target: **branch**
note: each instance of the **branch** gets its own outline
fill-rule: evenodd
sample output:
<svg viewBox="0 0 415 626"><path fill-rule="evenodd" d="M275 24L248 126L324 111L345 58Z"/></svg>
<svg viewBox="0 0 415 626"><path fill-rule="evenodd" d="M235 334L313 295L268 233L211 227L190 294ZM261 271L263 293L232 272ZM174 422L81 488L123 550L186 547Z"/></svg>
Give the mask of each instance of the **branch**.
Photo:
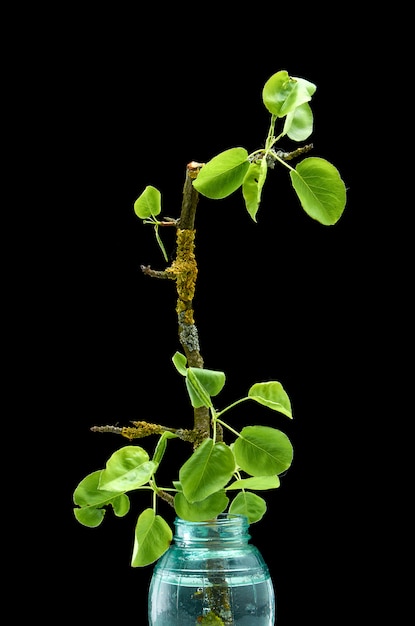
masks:
<svg viewBox="0 0 415 626"><path fill-rule="evenodd" d="M163 279L174 279L175 277L165 271L153 270L149 265L147 266L141 265L140 268L143 273L148 276Z"/></svg>
<svg viewBox="0 0 415 626"><path fill-rule="evenodd" d="M166 279L172 279L176 281L177 300L176 309L178 320L178 331L179 339L185 353L189 367L203 368L203 360L200 350L198 331L194 321L193 300L198 270L195 254L195 217L199 196L193 185L193 183L204 164L194 161L187 163L180 217L175 222L172 218L168 218L177 228L177 244L176 257L170 266L164 271L153 270L148 266L140 266L143 273L151 277ZM205 438L210 435L210 416L208 407L194 408L194 429L191 431L194 445L198 445Z"/></svg>
<svg viewBox="0 0 415 626"><path fill-rule="evenodd" d="M295 150L290 152L286 152L281 150L276 151L277 156L282 159L286 161L288 161L301 155L308 152L313 149L313 144L311 143L298 148Z"/></svg>
<svg viewBox="0 0 415 626"><path fill-rule="evenodd" d="M195 445L199 445L203 439L200 435L199 431L195 429L193 430L179 428L177 429L164 426L159 424L149 423L145 421L132 421L133 426L127 427L119 427L111 425L98 426L94 426L89 429L93 432L96 432L118 434L130 440L142 438L153 435L161 435L165 432L171 432L184 441L190 442Z"/></svg>

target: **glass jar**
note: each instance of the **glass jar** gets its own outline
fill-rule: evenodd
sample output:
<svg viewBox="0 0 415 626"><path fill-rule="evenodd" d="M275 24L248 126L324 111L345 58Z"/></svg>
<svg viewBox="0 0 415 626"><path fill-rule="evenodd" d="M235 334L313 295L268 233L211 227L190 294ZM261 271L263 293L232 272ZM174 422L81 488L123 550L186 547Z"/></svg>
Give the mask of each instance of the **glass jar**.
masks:
<svg viewBox="0 0 415 626"><path fill-rule="evenodd" d="M188 522L176 517L175 532L171 546L157 562L154 568L148 596L148 614L150 626L194 626L200 625L225 626L275 626L275 600L274 589L267 565L258 549L249 543L248 520L244 515L222 514L215 520L203 522Z"/></svg>

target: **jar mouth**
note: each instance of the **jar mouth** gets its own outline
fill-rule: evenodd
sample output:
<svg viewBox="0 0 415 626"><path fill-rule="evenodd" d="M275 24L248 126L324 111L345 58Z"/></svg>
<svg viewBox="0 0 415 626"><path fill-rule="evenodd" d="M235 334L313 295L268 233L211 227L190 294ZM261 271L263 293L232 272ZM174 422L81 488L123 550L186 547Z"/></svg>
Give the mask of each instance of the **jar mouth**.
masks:
<svg viewBox="0 0 415 626"><path fill-rule="evenodd" d="M209 520L197 521L188 521L176 516L175 525L185 524L187 526L210 526L213 524L217 525L221 525L234 524L235 522L239 522L243 525L249 526L248 518L244 514L230 513L222 513L217 516Z"/></svg>

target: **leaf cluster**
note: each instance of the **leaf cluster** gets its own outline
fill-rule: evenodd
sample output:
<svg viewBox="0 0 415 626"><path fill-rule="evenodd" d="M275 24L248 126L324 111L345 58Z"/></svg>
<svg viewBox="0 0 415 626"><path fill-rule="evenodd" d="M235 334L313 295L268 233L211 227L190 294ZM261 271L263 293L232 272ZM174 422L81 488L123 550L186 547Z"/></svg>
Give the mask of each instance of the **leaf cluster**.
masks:
<svg viewBox="0 0 415 626"><path fill-rule="evenodd" d="M167 550L172 539L170 524L157 511L158 497L169 501L180 518L194 522L212 519L225 511L246 515L250 523L259 522L266 512L266 501L256 493L279 488L281 475L292 465L293 448L287 436L276 427L249 424L237 432L223 416L243 401L252 401L292 419L291 401L279 381L253 383L245 397L218 411L213 402L227 382L224 372L189 365L187 356L177 351L172 358L176 370L183 378L193 411L206 410L209 417L210 431L196 446L168 485L158 483L158 472L167 448L172 440L183 437L183 430L162 428L152 456L139 445L125 445L111 455L105 467L86 476L77 486L73 494L75 518L82 524L94 528L101 524L109 506L117 517L124 517L130 511L130 495L132 491L148 492L152 505L143 509L136 522L132 563L133 567L144 566L154 562ZM264 146L250 153L243 147L229 148L202 165L193 181L194 190L208 198L218 200L240 190L249 215L256 223L263 188L270 171L278 164L287 169L292 186L304 211L312 218L324 225L333 225L340 219L346 204L346 188L337 169L323 158L305 157L293 167L288 163L310 150L312 145L303 146L291 152L285 152L276 146L284 136L295 142L306 141L313 131L313 116L310 103L317 86L305 79L292 77L283 69L270 77L262 91L263 102L270 115L270 125ZM161 212L161 192L149 184L134 203L134 211L143 222L154 226L156 238L167 261L167 257L159 234L159 228L167 223L158 219Z"/></svg>
<svg viewBox="0 0 415 626"><path fill-rule="evenodd" d="M177 351L172 360L178 371L184 378L190 401L194 408L206 407L210 410L213 434L201 443L180 468L177 480L166 486L159 485L157 473L170 439L178 438L178 434L167 431L160 436L152 457L141 446L127 445L114 452L103 469L91 473L81 481L74 492L75 514L77 520L85 526L96 527L102 523L108 506L112 507L116 516L122 517L130 511L129 492L149 490L155 498L162 492L174 494L174 508L178 516L188 521L200 521L212 519L226 510L245 515L251 523L259 521L267 510L265 500L253 492L278 488L280 484L279 475L290 467L293 457L293 448L287 436L278 429L266 426L246 426L239 433L223 419L223 414L243 401L250 400L292 418L291 403L280 382L274 381L254 384L249 390L247 396L219 411L213 407L212 398L218 395L225 385L225 376L223 372L201 368L187 367L186 357ZM157 560L169 546L172 536L170 526L156 511L155 505L144 510L137 519L132 566L145 566ZM229 444L217 437L217 425L231 433L232 440Z"/></svg>

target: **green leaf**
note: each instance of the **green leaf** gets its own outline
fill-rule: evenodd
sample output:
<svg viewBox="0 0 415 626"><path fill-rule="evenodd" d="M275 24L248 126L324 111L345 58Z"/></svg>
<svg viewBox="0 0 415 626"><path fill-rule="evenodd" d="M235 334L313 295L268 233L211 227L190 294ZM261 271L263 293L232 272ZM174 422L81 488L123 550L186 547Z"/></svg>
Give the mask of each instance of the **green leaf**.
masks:
<svg viewBox="0 0 415 626"><path fill-rule="evenodd" d="M244 148L239 147L229 149L215 156L202 167L193 183L194 188L200 193L205 196L212 199L221 199L227 197L239 188L242 184L247 171L249 167L248 154Z"/></svg>
<svg viewBox="0 0 415 626"><path fill-rule="evenodd" d="M203 500L195 503L188 502L183 493L178 493L175 495L174 502L175 511L180 518L190 521L204 521L214 518L225 510L229 502L229 498L225 495L225 490L222 489L212 494Z"/></svg>
<svg viewBox="0 0 415 626"><path fill-rule="evenodd" d="M260 162L256 161L251 163L243 181L242 192L247 210L252 219L256 222L256 216L261 200L262 189L266 179L268 167L264 157Z"/></svg>
<svg viewBox="0 0 415 626"><path fill-rule="evenodd" d="M199 368L191 367L187 369L186 385L193 408L198 408L202 406L211 407L212 403L210 397L215 396L221 391L225 383L225 375L223 372Z"/></svg>
<svg viewBox="0 0 415 626"><path fill-rule="evenodd" d="M258 383L254 384L249 390L248 395L249 398L271 409L282 413L292 419L292 413L290 400L287 394L283 388L280 382L274 381L267 381L269 382Z"/></svg>
<svg viewBox="0 0 415 626"><path fill-rule="evenodd" d="M81 508L74 508L74 515L78 522L85 526L93 528L98 527L102 522L104 518L106 511L105 509L92 507L85 507Z"/></svg>
<svg viewBox="0 0 415 626"><path fill-rule="evenodd" d="M186 376L187 372L186 363L187 365L187 360L185 356L181 353L177 351L172 357L173 363L178 371L181 375Z"/></svg>
<svg viewBox="0 0 415 626"><path fill-rule="evenodd" d="M176 434L165 430L161 436L158 441L152 460L158 466L162 459L166 450L167 444L167 439L177 438Z"/></svg>
<svg viewBox="0 0 415 626"><path fill-rule="evenodd" d="M229 513L245 515L247 517L250 524L257 522L264 516L267 508L265 500L258 495L248 492L240 492L232 502L229 509Z"/></svg>
<svg viewBox="0 0 415 626"><path fill-rule="evenodd" d="M281 118L294 110L306 102L310 101L316 89L316 85L304 79L296 77L290 77L285 70L281 70L270 77L263 87L262 97L265 106L271 114Z"/></svg>
<svg viewBox="0 0 415 626"><path fill-rule="evenodd" d="M141 567L146 566L156 561L170 546L172 539L172 530L164 519L160 516L155 514L153 509L149 508L142 512L137 521L135 531L135 535L132 559L131 563L132 567Z"/></svg>
<svg viewBox="0 0 415 626"><path fill-rule="evenodd" d="M142 447L129 445L122 448L113 453L106 465L106 469L102 471L99 484L99 488L112 492L122 493L126 491L133 490L147 483L157 468L157 464L149 460L149 455Z"/></svg>
<svg viewBox="0 0 415 626"><path fill-rule="evenodd" d="M114 492L106 492L103 490L99 489L99 482L101 474L103 470L98 470L91 473L81 480L74 492L73 499L74 503L80 506L101 506L107 503L110 499L114 497Z"/></svg>
<svg viewBox="0 0 415 626"><path fill-rule="evenodd" d="M300 200L302 207L309 216L324 225L333 225L338 221L342 214L346 204L346 188L337 169L330 163L324 159L317 157L309 157L297 164L295 170L290 170L290 175L292 184Z"/></svg>
<svg viewBox="0 0 415 626"><path fill-rule="evenodd" d="M198 502L204 499L223 488L230 479L235 469L235 460L232 451L229 446L222 442L214 443L211 438L207 438L202 443L182 466L179 472L179 479L181 483L184 495L190 503Z"/></svg>
<svg viewBox="0 0 415 626"><path fill-rule="evenodd" d="M280 486L280 478L276 475L269 476L258 476L241 479L235 481L226 487L226 491L229 490L243 489L260 490L265 490L277 488Z"/></svg>
<svg viewBox="0 0 415 626"><path fill-rule="evenodd" d="M274 428L263 426L249 426L243 428L233 445L233 450L237 464L241 469L252 476L262 476L280 474L290 467L293 456L293 448L287 436L282 432Z"/></svg>
<svg viewBox="0 0 415 626"><path fill-rule="evenodd" d="M287 115L284 125L284 134L287 134L289 138L295 141L303 141L311 135L313 130L313 114L308 103L304 103L293 111Z"/></svg>
<svg viewBox="0 0 415 626"><path fill-rule="evenodd" d="M74 509L74 514L77 520L85 526L94 527L98 526L103 520L105 513L104 506L109 505L113 507L115 514L119 517L124 516L128 511L130 507L130 503L129 498L125 495L99 489L99 483L102 470L98 470L86 476L78 485L74 492L73 497L74 503L80 507Z"/></svg>
<svg viewBox="0 0 415 626"><path fill-rule="evenodd" d="M143 219L153 216L158 215L161 211L161 192L149 184L142 193L137 199L134 204L134 210L137 216Z"/></svg>
<svg viewBox="0 0 415 626"><path fill-rule="evenodd" d="M117 497L112 499L109 504L113 507L114 513L117 517L122 517L126 515L130 509L130 501L127 495L123 493L118 495Z"/></svg>

